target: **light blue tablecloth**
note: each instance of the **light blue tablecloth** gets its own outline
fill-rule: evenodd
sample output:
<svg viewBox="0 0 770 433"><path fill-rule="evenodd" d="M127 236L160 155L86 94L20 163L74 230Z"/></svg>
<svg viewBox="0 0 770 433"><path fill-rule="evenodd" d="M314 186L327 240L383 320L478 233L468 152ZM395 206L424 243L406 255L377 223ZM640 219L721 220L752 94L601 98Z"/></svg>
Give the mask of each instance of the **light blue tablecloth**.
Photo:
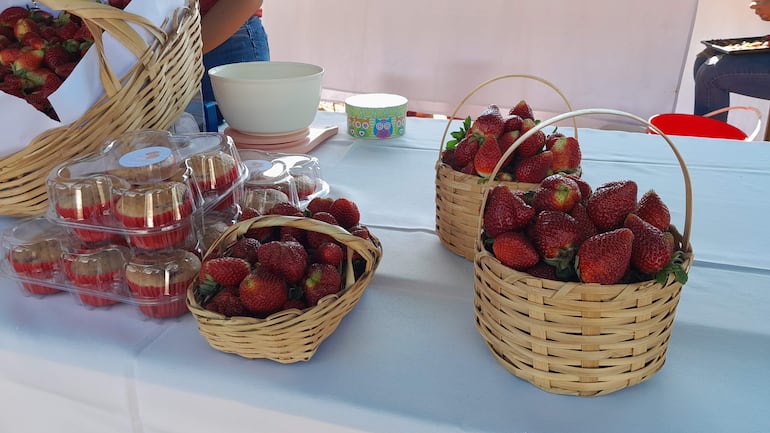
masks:
<svg viewBox="0 0 770 433"><path fill-rule="evenodd" d="M473 323L473 264L446 250L434 234L435 164L445 123L437 120L409 118L405 137L384 141L365 141L346 136L344 114L318 113L316 125L338 124L342 133L315 149L333 196L347 196L359 204L363 220L383 242L384 254L379 270L359 303L308 363L284 365L264 360L249 360L210 349L191 316L159 322L144 319L129 305L89 311L64 294L42 299L24 297L12 280L0 279L0 386L15 391L0 393L0 431L63 431L61 426L78 425L81 432L128 431L146 432L239 431L497 432L544 433L677 432L770 432L766 408L770 398L770 291L770 257L765 252L768 235L762 228L770 206L764 195L770 186L770 144L677 137L673 139L687 162L694 192L692 241L696 259L680 300L665 367L649 381L604 397L584 398L551 395L511 375L493 359ZM627 177L638 181L640 192L654 187L672 209L674 223L682 227L685 185L674 156L660 137L632 133L580 129L585 178L594 185ZM0 227L14 223L13 219L1 218Z"/></svg>

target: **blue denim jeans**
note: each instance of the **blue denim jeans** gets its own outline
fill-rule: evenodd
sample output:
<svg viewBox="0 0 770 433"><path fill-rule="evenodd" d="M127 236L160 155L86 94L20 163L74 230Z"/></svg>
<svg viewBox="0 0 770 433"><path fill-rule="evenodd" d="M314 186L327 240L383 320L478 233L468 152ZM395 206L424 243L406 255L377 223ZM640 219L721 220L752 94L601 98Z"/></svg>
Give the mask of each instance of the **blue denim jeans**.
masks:
<svg viewBox="0 0 770 433"><path fill-rule="evenodd" d="M203 98L206 102L215 100L209 76L207 72L210 68L224 64L253 61L264 61L271 60L267 35L259 17L253 16L234 34L225 42L203 56L205 69L201 83L202 87Z"/></svg>
<svg viewBox="0 0 770 433"><path fill-rule="evenodd" d="M694 115L703 115L715 110L730 106L730 92L756 98L770 100L770 54L723 55L710 49L706 49L697 55L694 65L693 73L695 85ZM713 117L723 121L727 121L727 112Z"/></svg>

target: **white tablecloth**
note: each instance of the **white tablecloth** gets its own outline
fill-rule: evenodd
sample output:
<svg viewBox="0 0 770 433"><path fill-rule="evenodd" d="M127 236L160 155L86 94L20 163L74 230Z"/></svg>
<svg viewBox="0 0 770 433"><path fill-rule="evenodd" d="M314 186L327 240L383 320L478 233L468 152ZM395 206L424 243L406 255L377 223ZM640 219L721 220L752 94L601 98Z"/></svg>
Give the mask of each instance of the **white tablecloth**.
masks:
<svg viewBox="0 0 770 433"><path fill-rule="evenodd" d="M24 296L13 280L0 280L0 431L18 433L47 431L166 433L208 431L253 432L518 432L522 433L585 432L769 432L770 424L766 411L770 396L770 291L770 256L764 253L769 236L762 228L770 207L764 195L770 184L770 143L751 143L679 137L673 139L688 163L694 197L692 241L696 259L681 298L664 368L647 382L603 397L583 398L549 394L511 375L493 359L473 323L473 264L445 250L434 233L434 175L444 121L409 118L405 137L383 141L357 140L345 135L345 115L319 112L316 125L339 124L341 133L315 149L333 196L348 196L360 205L363 220L383 242L384 254L379 270L359 303L309 362L285 365L265 360L249 360L210 349L191 316L163 321L144 320L130 305L88 310L65 294L41 299ZM660 137L630 133L581 129L585 176L593 185L626 177L638 181L640 191L654 187L672 208L674 223L682 227L684 184L674 156ZM0 217L0 229L16 221Z"/></svg>

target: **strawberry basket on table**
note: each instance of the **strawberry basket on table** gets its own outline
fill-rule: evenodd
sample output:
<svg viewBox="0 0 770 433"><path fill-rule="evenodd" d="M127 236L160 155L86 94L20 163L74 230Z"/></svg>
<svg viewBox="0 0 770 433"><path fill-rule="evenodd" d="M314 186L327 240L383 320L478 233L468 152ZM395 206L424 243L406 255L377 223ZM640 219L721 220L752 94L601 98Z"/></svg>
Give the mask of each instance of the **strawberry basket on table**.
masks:
<svg viewBox="0 0 770 433"><path fill-rule="evenodd" d="M581 189L558 175L545 179L527 203L536 208L536 212L529 212L529 221L507 227L491 214L510 193L490 185L485 187L481 216L477 223L474 296L476 326L497 361L513 374L548 392L582 396L607 394L645 381L662 368L681 291L693 259L692 248L689 241L692 211L691 183L685 163L670 138L643 119L629 113L605 109L587 109L558 115L537 125L542 128L562 120L593 114L622 116L649 126L667 142L679 162L684 179L686 204L683 235L672 225L668 208L654 190L648 190L637 202L637 184L629 180L614 180L577 194Z"/></svg>
<svg viewBox="0 0 770 433"><path fill-rule="evenodd" d="M212 244L203 260L204 266L207 260L231 252L234 244L243 239L250 233L258 233L263 240L280 239L281 235L265 238L264 230L277 230L296 234L297 230L304 232L309 243L312 236L330 239L344 248L345 256L337 271L341 273L341 287L337 293L316 295L312 305L302 305L298 307L287 307L264 317L247 315L226 315L203 306L203 289L198 281L189 286L187 299L188 307L197 320L199 331L213 348L223 352L237 354L246 358L262 358L284 363L307 361L314 355L321 343L334 332L342 320L352 309L359 300L373 277L382 255L382 249L379 239L367 231L367 236L355 235L338 225L307 217L276 215L264 215L239 222L231 226ZM259 285L250 283L250 287L259 287L264 296L256 294L241 283L238 289L240 298L246 296L245 290L249 290L253 299L249 301L254 309L273 301L266 288L270 283L261 278ZM250 275L264 276L261 270L268 266L267 260L260 256L260 261L252 267ZM284 250L279 257L282 262L287 263L298 253ZM259 248L265 248L270 242L263 243ZM317 245L329 243L319 240Z"/></svg>
<svg viewBox="0 0 770 433"><path fill-rule="evenodd" d="M52 169L63 161L83 157L100 150L107 140L128 131L139 129L167 129L175 122L198 91L203 70L198 1L191 1L171 17L167 32L143 17L90 0L40 0L40 3L56 11L66 10L69 14L79 17L95 39L91 49L96 50L99 58L99 76L105 94L77 120L42 132L21 150L0 159L0 213L9 216L35 216L43 214L48 206L45 179ZM117 76L107 60L102 36L106 31L137 58L136 64L123 76ZM151 35L152 41L148 44L131 25L139 26Z"/></svg>
<svg viewBox="0 0 770 433"><path fill-rule="evenodd" d="M564 100L569 112L573 109L566 97L554 84L540 77L524 74L507 74L490 79L478 85L461 100L450 117L443 133L437 162L435 183L436 231L442 244L451 251L471 261L475 253L476 228L482 196L485 186L503 184L513 189L528 190L535 189L544 175L534 173L543 171L537 167L545 167L543 155L534 155L545 146L546 135L538 129L537 135L531 141L540 140L540 145L531 151L532 158L527 163L534 169L525 174L523 169L519 180L509 174L504 178L490 175L491 170L498 161L494 160L495 156L499 159L503 146L510 146L517 136L536 125L529 104L523 101L510 109L507 115L498 111L499 107L491 105L473 122L468 117L459 131L451 132L452 140L447 141L447 134L453 121L468 100L480 90L495 82L515 78L523 78L538 81L553 89ZM452 153L458 154L467 143L478 148L472 155L465 155L470 160L461 167L448 160L447 156ZM498 146L492 146L492 140L487 140L487 148L476 139L470 139L477 130L484 135L492 129L501 131L496 139ZM513 113L519 113L519 108L528 114L517 115L518 119L515 126L510 126ZM577 139L577 124L573 121L575 134ZM524 158L514 155L517 161ZM504 137L512 133L517 135Z"/></svg>

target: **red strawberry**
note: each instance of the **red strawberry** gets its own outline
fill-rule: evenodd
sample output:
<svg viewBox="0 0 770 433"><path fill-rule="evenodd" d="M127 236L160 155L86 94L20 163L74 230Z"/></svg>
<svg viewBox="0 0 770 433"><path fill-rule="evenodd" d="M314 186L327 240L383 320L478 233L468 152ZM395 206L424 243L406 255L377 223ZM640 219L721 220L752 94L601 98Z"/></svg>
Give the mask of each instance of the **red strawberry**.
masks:
<svg viewBox="0 0 770 433"><path fill-rule="evenodd" d="M330 197L316 197L311 200L308 204L306 208L310 213L312 217L312 215L318 212L328 212L331 206L334 201L334 199Z"/></svg>
<svg viewBox="0 0 770 433"><path fill-rule="evenodd" d="M246 276L239 286L239 293L241 301L244 306L249 312L259 315L268 315L280 311L288 299L288 291L286 283L282 278L268 271L261 266L257 266L253 272Z"/></svg>
<svg viewBox="0 0 770 433"><path fill-rule="evenodd" d="M244 221L249 219L258 217L262 215L257 209L250 207L243 207L241 211L241 214L238 219L240 221Z"/></svg>
<svg viewBox="0 0 770 433"><path fill-rule="evenodd" d="M318 248L322 244L326 242L334 242L334 239L330 235L314 231L307 231L306 236L308 246L312 248ZM318 220L333 225L339 225L337 220L330 212L318 212L312 215L312 219Z"/></svg>
<svg viewBox="0 0 770 433"><path fill-rule="evenodd" d="M341 197L334 200L328 212L335 217L341 227L347 229L358 224L360 219L360 213L356 204L352 201L343 197Z"/></svg>
<svg viewBox="0 0 770 433"><path fill-rule="evenodd" d="M581 281L585 283L614 284L621 280L629 268L634 236L631 230L627 228L620 228L592 236L585 240L578 249L575 262L576 270Z"/></svg>
<svg viewBox="0 0 770 433"><path fill-rule="evenodd" d="M44 64L50 69L53 70L58 66L71 62L75 60L70 52L69 53L66 49L59 45L55 45L50 47L45 51L43 59Z"/></svg>
<svg viewBox="0 0 770 433"><path fill-rule="evenodd" d="M554 142L560 138L565 136L564 134L555 130L552 133L547 135L546 140L546 149L550 149Z"/></svg>
<svg viewBox="0 0 770 433"><path fill-rule="evenodd" d="M363 225L359 224L349 228L348 231L354 236L356 236L365 239L371 239L370 233L367 227Z"/></svg>
<svg viewBox="0 0 770 433"><path fill-rule="evenodd" d="M35 21L28 17L17 20L13 26L15 36L17 40L22 41L25 34L30 32L38 34L39 33L39 29L38 25Z"/></svg>
<svg viewBox="0 0 770 433"><path fill-rule="evenodd" d="M531 267L538 263L540 259L538 253L528 237L520 232L505 232L495 238L492 247L494 255L502 264L513 269L522 271Z"/></svg>
<svg viewBox="0 0 770 433"><path fill-rule="evenodd" d="M517 147L516 151L520 157L525 158L533 156L542 151L545 145L546 138L542 130L538 130L532 135L524 141ZM524 120L522 124L521 131L522 135L536 126L534 119L529 118Z"/></svg>
<svg viewBox="0 0 770 433"><path fill-rule="evenodd" d="M561 280L557 275L556 268L540 260L536 265L527 269L526 272L531 275L542 279L555 280Z"/></svg>
<svg viewBox="0 0 770 433"><path fill-rule="evenodd" d="M63 82L61 78L52 71L46 68L42 67L27 72L26 76L35 86L40 88L46 96L48 96L58 89Z"/></svg>
<svg viewBox="0 0 770 433"><path fill-rule="evenodd" d="M520 160L516 166L514 172L515 177L517 181L527 183L538 183L548 176L552 162L553 156L551 152L546 150L533 156Z"/></svg>
<svg viewBox="0 0 770 433"><path fill-rule="evenodd" d="M58 120L56 113L46 95L42 90L37 90L39 91L34 91L25 95L24 98L28 103L54 120Z"/></svg>
<svg viewBox="0 0 770 433"><path fill-rule="evenodd" d="M582 202L580 202L575 204L569 214L575 219L578 224L578 233L576 241L576 245L581 244L586 239L598 233L596 227L591 219L585 206Z"/></svg>
<svg viewBox="0 0 770 433"><path fill-rule="evenodd" d="M294 205L288 202L279 202L265 212L268 215L294 216L299 217L304 216L301 210Z"/></svg>
<svg viewBox="0 0 770 433"><path fill-rule="evenodd" d="M521 116L514 114L509 114L506 116L504 116L504 127L503 132L515 131L519 131L521 128L523 120Z"/></svg>
<svg viewBox="0 0 770 433"><path fill-rule="evenodd" d="M510 189L506 186L498 185L493 188L488 195L487 202L483 217L483 227L486 233L490 237L496 237L505 232L518 230L528 225L535 215L535 210L524 202L522 198L512 193Z"/></svg>
<svg viewBox="0 0 770 433"><path fill-rule="evenodd" d="M23 75L30 71L37 69L42 65L44 54L44 50L34 49L27 47L22 47L18 56L11 66L14 71L14 73Z"/></svg>
<svg viewBox="0 0 770 433"><path fill-rule="evenodd" d="M239 297L229 290L222 290L217 294L207 303L205 307L207 310L222 314L228 317L239 316L244 315L245 309Z"/></svg>
<svg viewBox="0 0 770 433"><path fill-rule="evenodd" d="M505 154L513 143L520 137L521 133L519 130L510 130L502 133L498 139L498 145L502 154ZM514 150L509 157L504 166L508 164L517 151Z"/></svg>
<svg viewBox="0 0 770 433"><path fill-rule="evenodd" d="M502 156L499 146L495 137L491 135L486 135L480 147L473 160L474 168L477 174L482 177L488 178L491 174Z"/></svg>
<svg viewBox="0 0 770 433"><path fill-rule="evenodd" d="M561 268L573 258L578 234L578 226L577 221L565 212L545 210L538 213L532 228L532 237L535 245L538 251L545 261L559 268Z"/></svg>
<svg viewBox="0 0 770 433"><path fill-rule="evenodd" d="M308 307L307 303L304 298L298 298L294 299L288 299L281 308L281 311L285 310L294 309L303 310Z"/></svg>
<svg viewBox="0 0 770 433"><path fill-rule="evenodd" d="M22 46L27 46L34 49L46 50L48 43L41 35L33 32L29 32L24 34L21 41Z"/></svg>
<svg viewBox="0 0 770 433"><path fill-rule="evenodd" d="M580 146L578 140L573 137L561 137L554 141L550 146L546 145L546 149L551 150L554 155L552 166L552 172L574 172L579 169L581 163L582 157Z"/></svg>
<svg viewBox="0 0 770 433"><path fill-rule="evenodd" d="M66 41L74 38L78 32L80 26L76 23L72 21L68 21L60 24L59 26L55 27L58 37Z"/></svg>
<svg viewBox="0 0 770 433"><path fill-rule="evenodd" d="M495 104L491 104L475 119L470 128L466 133L469 137L478 133L482 135L490 135L496 137L502 133L505 126L505 122L499 107Z"/></svg>
<svg viewBox="0 0 770 433"><path fill-rule="evenodd" d="M18 58L21 54L21 49L16 46L9 46L0 50L0 65L9 66L13 64Z"/></svg>
<svg viewBox="0 0 770 433"><path fill-rule="evenodd" d="M306 303L310 306L315 306L319 300L328 295L338 293L341 289L342 278L336 267L328 264L313 263L309 268L303 285Z"/></svg>
<svg viewBox="0 0 770 433"><path fill-rule="evenodd" d="M635 182L630 180L625 180L606 183L598 187L589 197L586 203L589 215L599 231L607 231L622 227L627 215L635 210L637 206L637 186Z"/></svg>
<svg viewBox="0 0 770 433"><path fill-rule="evenodd" d="M572 173L565 174L565 176L571 179L576 182L580 190L581 194L581 200L584 204L592 193L592 189L589 183L581 178L579 175Z"/></svg>
<svg viewBox="0 0 770 433"><path fill-rule="evenodd" d="M638 206L635 212L637 215L660 230L665 231L669 229L671 216L668 207L654 190L646 191L639 200Z"/></svg>
<svg viewBox="0 0 770 433"><path fill-rule="evenodd" d="M61 78L64 80L70 75L76 66L78 62L70 62L58 66L54 68L54 72Z"/></svg>
<svg viewBox="0 0 770 433"><path fill-rule="evenodd" d="M455 149L454 159L456 164L461 168L473 163L474 158L479 148L479 142L474 138L465 137L458 143Z"/></svg>
<svg viewBox="0 0 770 433"><path fill-rule="evenodd" d="M441 154L441 159L442 163L447 165L453 168L454 169L456 165L454 156L456 151L454 147L453 149L445 149Z"/></svg>
<svg viewBox="0 0 770 433"><path fill-rule="evenodd" d="M232 249L230 255L231 257L240 258L252 265L258 261L258 250L261 244L257 239L246 237L237 240Z"/></svg>
<svg viewBox="0 0 770 433"><path fill-rule="evenodd" d="M25 18L29 18L30 12L28 8L20 6L11 6L4 9L0 14L0 26L12 28L18 20Z"/></svg>
<svg viewBox="0 0 770 433"><path fill-rule="evenodd" d="M531 107L525 100L521 100L513 107L509 111L509 115L517 115L523 119L534 119L534 115L533 111Z"/></svg>
<svg viewBox="0 0 770 433"><path fill-rule="evenodd" d="M546 210L555 210L569 213L576 203L580 202L582 198L578 184L573 180L560 174L553 174L542 180L539 187L535 192L532 200L533 206L537 211Z"/></svg>
<svg viewBox="0 0 770 433"><path fill-rule="evenodd" d="M645 221L635 214L629 214L625 221L624 226L632 231L634 235L631 258L631 265L643 274L655 274L664 268L669 262L673 252L667 239L663 232L651 224Z"/></svg>
<svg viewBox="0 0 770 433"><path fill-rule="evenodd" d="M295 241L272 241L261 245L258 251L258 258L261 265L266 270L275 274L284 279L287 283L292 284L301 280L304 275L308 260L307 252L301 244Z"/></svg>
<svg viewBox="0 0 770 433"><path fill-rule="evenodd" d="M251 270L251 266L246 260L235 257L216 257L218 258L207 259L202 263L199 275L199 279L203 282L210 279L222 286L234 286L239 284Z"/></svg>
<svg viewBox="0 0 770 433"><path fill-rule="evenodd" d="M316 259L319 263L332 265L336 267L341 265L344 260L344 252L341 246L335 242L326 242L317 247L315 254Z"/></svg>

